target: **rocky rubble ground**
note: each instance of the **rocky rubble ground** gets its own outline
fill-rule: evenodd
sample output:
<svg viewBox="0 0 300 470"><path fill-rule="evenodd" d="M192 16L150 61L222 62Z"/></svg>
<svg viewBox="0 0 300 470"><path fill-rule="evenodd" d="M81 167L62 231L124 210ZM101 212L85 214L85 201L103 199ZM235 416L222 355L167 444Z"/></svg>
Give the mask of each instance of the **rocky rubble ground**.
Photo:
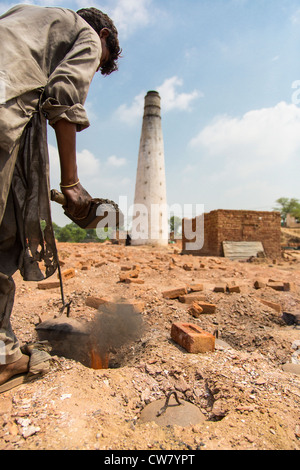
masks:
<svg viewBox="0 0 300 470"><path fill-rule="evenodd" d="M92 325L103 306L125 303L135 306L144 325L129 341L116 343L110 348L108 369L95 369L73 357L53 355L50 372L44 376L0 395L0 450L31 449L153 450L157 449L178 450L300 450L300 318L300 253L287 251L281 260L254 259L249 262L232 261L224 258L196 257L180 254L180 246L172 245L164 249L149 247L127 247L108 243L101 244L58 244L64 280L65 298L71 301L70 317L80 323ZM16 274L17 291L12 321L14 330L22 344L37 339L36 325L59 315L61 298L57 275L43 283L25 282ZM173 425L162 426L154 421L141 422L141 413L148 405L166 397L170 392L175 392L181 401L194 404L201 412L202 420L189 426ZM204 353L190 353L171 338L171 327L176 322L190 323L215 336L215 350ZM214 307L209 313L195 308L202 303L196 300L194 305L179 297L171 298L165 295L166 291L183 288L198 294ZM111 337L126 325L126 314L121 322L114 317L105 335Z"/></svg>

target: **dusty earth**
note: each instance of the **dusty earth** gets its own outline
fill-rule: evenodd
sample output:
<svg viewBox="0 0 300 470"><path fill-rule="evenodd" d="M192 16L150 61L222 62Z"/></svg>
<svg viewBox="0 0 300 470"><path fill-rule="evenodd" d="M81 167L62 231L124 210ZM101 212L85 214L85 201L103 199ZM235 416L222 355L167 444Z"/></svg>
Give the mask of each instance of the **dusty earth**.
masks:
<svg viewBox="0 0 300 470"><path fill-rule="evenodd" d="M127 247L108 243L102 244L58 244L63 273L70 268L75 269L75 276L64 281L65 298L71 302L70 317L84 323L93 321L98 311L85 303L93 297L134 304L141 312L144 328L134 341L111 349L109 369L94 369L74 359L53 355L50 372L41 378L0 395L0 450L61 450L65 449L94 450L174 450L187 451L210 450L300 450L300 377L298 373L282 370L283 363L300 363L300 325L288 325L282 318L282 313L262 303L260 298L279 304L284 312L300 313L300 252L286 252L281 260L259 259L248 262L233 261L223 258L200 258L180 254L180 246L174 245L161 249L150 247ZM61 298L59 287L43 290L34 282L25 283L19 275L15 276L17 291L12 321L15 332L22 344L36 339L36 324L60 314ZM183 428L180 424L161 426L154 422L140 422L141 411L149 404L165 397L172 391L176 391L179 399L196 405L203 415L203 421ZM181 321L192 323L211 333L218 334L215 351L202 354L191 354L173 341L170 335L172 323ZM203 293L208 301L216 305L215 313L203 313L197 318L189 313L189 305L174 299L165 299L162 294L166 289L203 283ZM267 286L255 290L254 283L257 278L289 283L290 290L279 291ZM216 284L233 282L240 287L240 292L214 292ZM127 268L134 269L137 275L132 282L120 282L120 275L128 273ZM121 327L116 322L114 330Z"/></svg>

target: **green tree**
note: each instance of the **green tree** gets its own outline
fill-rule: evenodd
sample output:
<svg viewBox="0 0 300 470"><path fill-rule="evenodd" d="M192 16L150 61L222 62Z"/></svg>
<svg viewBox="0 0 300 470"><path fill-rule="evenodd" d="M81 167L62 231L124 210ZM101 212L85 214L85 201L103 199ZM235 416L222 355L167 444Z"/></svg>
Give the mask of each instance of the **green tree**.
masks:
<svg viewBox="0 0 300 470"><path fill-rule="evenodd" d="M57 223L52 222L53 229L54 233L56 239L58 239L59 234L61 230L61 227L56 224Z"/></svg>
<svg viewBox="0 0 300 470"><path fill-rule="evenodd" d="M276 201L277 206L273 208L275 209L273 210L279 211L281 214L282 223L285 224L287 215L290 214L297 219L300 219L300 204L298 200L294 198L289 199L289 198L282 197L277 200Z"/></svg>
<svg viewBox="0 0 300 470"><path fill-rule="evenodd" d="M56 236L58 241L60 242L64 242L79 243L84 241L86 237L86 230L83 229L79 227L74 223L71 223L60 229L58 234Z"/></svg>
<svg viewBox="0 0 300 470"><path fill-rule="evenodd" d="M180 217L176 216L171 216L169 221L170 227L170 232L174 232L174 235L179 235L181 232L182 224L182 220Z"/></svg>

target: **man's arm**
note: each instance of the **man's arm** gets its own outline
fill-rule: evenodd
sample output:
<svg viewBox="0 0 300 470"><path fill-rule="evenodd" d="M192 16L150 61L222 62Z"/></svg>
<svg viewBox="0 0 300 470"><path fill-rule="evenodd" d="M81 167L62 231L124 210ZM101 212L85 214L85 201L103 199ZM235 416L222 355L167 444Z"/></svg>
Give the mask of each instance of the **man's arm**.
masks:
<svg viewBox="0 0 300 470"><path fill-rule="evenodd" d="M78 181L79 181L77 169L76 148L76 124L63 119L59 119L54 126L57 142L60 161L61 173L61 190L67 200L67 204L66 208L71 215L76 218L83 218L87 215L90 205L91 197Z"/></svg>

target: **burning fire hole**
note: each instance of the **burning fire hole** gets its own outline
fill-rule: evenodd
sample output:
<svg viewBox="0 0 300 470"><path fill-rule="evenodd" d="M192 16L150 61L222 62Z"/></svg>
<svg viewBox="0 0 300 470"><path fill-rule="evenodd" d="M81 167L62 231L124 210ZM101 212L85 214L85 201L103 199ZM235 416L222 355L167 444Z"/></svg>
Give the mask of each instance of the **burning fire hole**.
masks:
<svg viewBox="0 0 300 470"><path fill-rule="evenodd" d="M132 304L121 303L108 303L100 307L93 321L83 324L74 319L63 316L40 324L36 328L39 339L43 341L47 340L51 346L53 355L61 356L81 362L85 366L95 369L106 369L110 367L110 363L111 351L119 351L125 346L140 339L143 331L143 324L142 317Z"/></svg>
<svg viewBox="0 0 300 470"><path fill-rule="evenodd" d="M108 369L109 367L109 353L105 353L102 355L101 355L94 349L92 349L90 353L91 357L91 365L90 367L97 370L104 369Z"/></svg>

